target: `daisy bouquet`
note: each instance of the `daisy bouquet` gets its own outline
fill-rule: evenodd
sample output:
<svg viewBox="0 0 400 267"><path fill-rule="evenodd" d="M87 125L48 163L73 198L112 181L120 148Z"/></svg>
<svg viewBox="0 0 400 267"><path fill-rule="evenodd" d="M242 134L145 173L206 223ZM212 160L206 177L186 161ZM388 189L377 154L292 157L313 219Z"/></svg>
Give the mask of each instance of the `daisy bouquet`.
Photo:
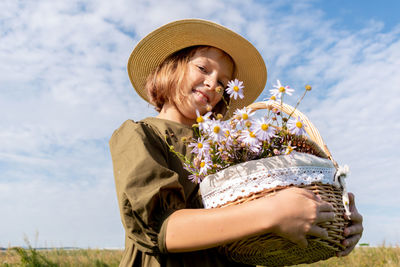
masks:
<svg viewBox="0 0 400 267"><path fill-rule="evenodd" d="M267 101L254 103L244 108L235 110L230 120L223 120L223 114L214 114L210 111L202 115L197 110L197 119L194 127L196 134L194 138L186 141L193 154L192 161L177 152L170 146L171 150L183 160L184 166L190 173L189 178L192 182L200 184L200 191L205 208L217 208L235 205L272 194L276 191L292 186L305 188L319 195L322 200L332 203L335 209L335 221L321 224L329 233L328 239L307 238L309 244L307 248L302 248L281 237L268 234L253 237L221 246L220 251L234 261L255 265L274 265L278 262L283 265L290 265L302 263L310 263L334 256L337 252L345 249L341 242L345 225L344 213L349 214L348 196L344 180L348 171L346 167L342 168L336 164L314 125L297 108L304 97L311 90L311 86L306 85L303 94L293 108L284 103L285 96L293 95L294 89L283 84L278 80L270 91L271 95ZM236 79L229 82L225 92L231 99L243 98L243 83ZM256 114L255 110L263 110L262 114Z"/></svg>
<svg viewBox="0 0 400 267"><path fill-rule="evenodd" d="M195 158L191 161L182 155L178 155L183 159L185 167L190 173L189 178L193 183L199 183L207 176L233 165L251 160L281 155L289 155L298 148L291 141L293 136L305 136L307 124L299 117L294 117L293 113L288 115L282 112L280 107L284 105L283 101L287 94L289 97L295 90L288 86L283 86L278 79L277 82L270 91L271 95L269 100L277 103L278 107L268 109L266 113L262 116L255 116L256 112L252 108L246 107L234 111L232 119L224 120L222 114L214 114L210 111L203 115L196 111L197 115L197 123L193 125L198 137L191 140L186 140ZM243 90L244 88L243 82L236 79L229 82L225 92L231 99L244 98ZM306 85L304 93L297 103L296 109L307 92L311 90L311 85ZM221 88L216 89L221 93ZM228 108L230 104L226 103Z"/></svg>

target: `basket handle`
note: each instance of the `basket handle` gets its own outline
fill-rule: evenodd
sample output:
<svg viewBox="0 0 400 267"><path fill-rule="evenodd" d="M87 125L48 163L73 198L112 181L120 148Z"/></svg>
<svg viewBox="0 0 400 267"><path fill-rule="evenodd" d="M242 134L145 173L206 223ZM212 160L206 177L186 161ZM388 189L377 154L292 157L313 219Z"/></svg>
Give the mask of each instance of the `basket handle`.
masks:
<svg viewBox="0 0 400 267"><path fill-rule="evenodd" d="M270 101L256 102L251 104L247 106L249 108L254 111L262 109L276 108L289 115L291 114L296 118L298 117L306 123L307 127L305 127L305 130L309 136L311 140L317 144L328 156L328 157L333 163L337 170L338 165L332 156L327 146L324 142L318 130L308 118L302 113L298 110L291 106L287 104L276 101L268 100Z"/></svg>

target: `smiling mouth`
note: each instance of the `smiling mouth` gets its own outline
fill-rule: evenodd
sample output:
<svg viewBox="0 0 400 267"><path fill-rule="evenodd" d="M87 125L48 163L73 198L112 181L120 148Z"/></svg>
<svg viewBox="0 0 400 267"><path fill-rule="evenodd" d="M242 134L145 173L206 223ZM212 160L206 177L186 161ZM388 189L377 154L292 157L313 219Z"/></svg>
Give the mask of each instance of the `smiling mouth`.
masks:
<svg viewBox="0 0 400 267"><path fill-rule="evenodd" d="M209 97L207 97L209 96L204 93L198 90L194 89L193 91L197 93L199 93L205 98L206 98L207 103L211 102L210 101Z"/></svg>

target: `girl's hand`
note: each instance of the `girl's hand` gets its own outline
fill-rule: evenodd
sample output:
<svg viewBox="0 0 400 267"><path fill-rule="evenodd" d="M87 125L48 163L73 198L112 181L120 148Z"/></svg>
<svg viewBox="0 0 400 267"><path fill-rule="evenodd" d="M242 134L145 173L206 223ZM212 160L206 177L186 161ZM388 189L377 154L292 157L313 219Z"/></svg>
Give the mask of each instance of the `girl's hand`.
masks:
<svg viewBox="0 0 400 267"><path fill-rule="evenodd" d="M345 216L346 219L350 219L351 220L349 225L344 229L344 236L347 238L341 242L346 248L344 251L337 253L338 258L339 257L348 255L354 248L360 239L362 235L363 230L363 226L362 224L363 218L362 216L357 210L354 199L354 194L350 193L349 192L350 210L351 213L350 217Z"/></svg>
<svg viewBox="0 0 400 267"><path fill-rule="evenodd" d="M275 203L277 219L273 232L278 235L283 237L291 241L304 248L308 245L306 238L307 234L325 239L328 237L327 230L316 225L320 223L328 221L333 221L335 216L333 206L325 201L322 201L320 197L307 190L294 187L280 191L273 197Z"/></svg>

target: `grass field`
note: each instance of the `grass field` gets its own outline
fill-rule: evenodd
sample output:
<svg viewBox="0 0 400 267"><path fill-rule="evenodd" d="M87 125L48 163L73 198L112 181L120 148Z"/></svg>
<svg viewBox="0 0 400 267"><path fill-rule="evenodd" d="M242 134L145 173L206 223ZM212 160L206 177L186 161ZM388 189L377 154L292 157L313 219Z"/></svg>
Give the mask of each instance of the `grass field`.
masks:
<svg viewBox="0 0 400 267"><path fill-rule="evenodd" d="M27 266L31 267L52 266L94 266L99 267L114 266L118 266L123 250L84 249L70 250L59 249L49 250L42 250L14 248L11 248L3 252L0 252L0 267L11 266Z"/></svg>
<svg viewBox="0 0 400 267"><path fill-rule="evenodd" d="M97 266L95 267L117 266L122 254L122 250L106 250L90 249L68 250L59 249L49 250L43 250L39 251L32 248L28 249L15 248L11 248L0 253L0 267L11 266L27 266L31 267L52 266ZM334 258L308 265L297 265L302 267L309 266L315 267L330 266L390 266L396 267L400 266L400 247L357 247L348 257L338 258Z"/></svg>

